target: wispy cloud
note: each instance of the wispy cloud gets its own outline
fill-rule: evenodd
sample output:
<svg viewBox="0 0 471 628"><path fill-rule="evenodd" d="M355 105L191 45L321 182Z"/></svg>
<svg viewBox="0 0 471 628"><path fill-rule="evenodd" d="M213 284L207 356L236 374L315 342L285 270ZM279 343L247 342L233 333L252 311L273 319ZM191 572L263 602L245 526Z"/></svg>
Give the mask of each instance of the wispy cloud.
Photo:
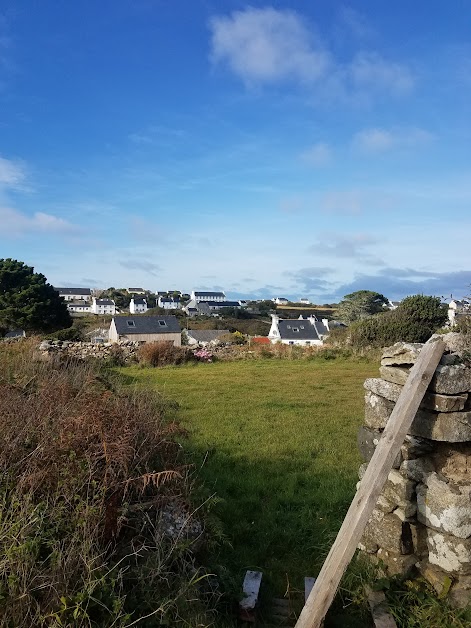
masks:
<svg viewBox="0 0 471 628"><path fill-rule="evenodd" d="M11 160L0 156L0 187L15 189L22 186L26 178L26 166L22 161L16 160Z"/></svg>
<svg viewBox="0 0 471 628"><path fill-rule="evenodd" d="M62 218L42 212L37 212L30 216L15 209L7 207L0 207L0 223L2 226L2 234L17 237L27 235L31 233L56 234L63 234L73 236L79 235L83 233L82 228L77 225L71 223Z"/></svg>
<svg viewBox="0 0 471 628"><path fill-rule="evenodd" d="M339 23L343 28L344 32L346 31L358 39L365 39L373 36L375 32L368 20L363 14L349 6L342 6L339 11L338 18Z"/></svg>
<svg viewBox="0 0 471 628"><path fill-rule="evenodd" d="M249 87L288 81L308 88L314 95L323 99L344 97L348 99L365 100L373 93L382 92L398 95L411 91L416 79L408 67L398 62L391 62L374 50L358 50L349 61L339 60L317 35L314 25L309 23L299 14L290 10L279 10L270 7L259 9L249 7L226 16L215 16L210 19L209 26L211 33L211 62L225 65ZM350 27L365 31L358 14L346 11L345 19L350 21Z"/></svg>
<svg viewBox="0 0 471 628"><path fill-rule="evenodd" d="M140 270L152 276L157 277L161 271L161 267L157 264L147 261L143 260L129 259L119 260L119 265L127 269Z"/></svg>
<svg viewBox="0 0 471 628"><path fill-rule="evenodd" d="M428 144L432 141L434 136L426 130L414 127L408 127L406 128L395 128L391 129L377 128L371 128L362 130L355 134L352 140L352 148L356 151L364 153L377 153L386 152L393 149L413 148L423 146Z"/></svg>
<svg viewBox="0 0 471 628"><path fill-rule="evenodd" d="M317 242L308 248L309 252L313 254L327 256L334 258L347 258L366 263L380 265L381 261L369 251L369 248L380 243L379 239L366 233L346 234L327 233L320 236Z"/></svg>
<svg viewBox="0 0 471 628"><path fill-rule="evenodd" d="M301 159L307 164L314 167L323 167L328 165L332 162L333 156L332 148L326 143L322 142L318 142L301 153Z"/></svg>
<svg viewBox="0 0 471 628"><path fill-rule="evenodd" d="M320 200L320 206L321 210L329 214L341 214L358 215L364 210L365 204L365 194L355 190L344 190L342 191L331 191L324 194Z"/></svg>

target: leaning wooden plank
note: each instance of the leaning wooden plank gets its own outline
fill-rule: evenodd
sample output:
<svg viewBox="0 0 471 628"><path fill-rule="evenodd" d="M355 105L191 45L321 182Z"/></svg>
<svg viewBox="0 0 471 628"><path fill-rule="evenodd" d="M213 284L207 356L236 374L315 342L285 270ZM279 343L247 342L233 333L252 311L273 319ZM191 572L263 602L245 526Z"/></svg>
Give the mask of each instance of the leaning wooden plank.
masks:
<svg viewBox="0 0 471 628"><path fill-rule="evenodd" d="M444 351L444 342L438 337L433 337L423 347L416 363L412 368L381 438L365 473L335 541L328 555L296 625L296 628L319 628L324 617L332 602L343 574L354 554L367 522L371 515L378 498L427 388Z"/></svg>
<svg viewBox="0 0 471 628"><path fill-rule="evenodd" d="M243 598L239 604L239 616L243 621L254 622L255 620L255 608L258 601L258 597L262 578L262 572L248 570L245 575L243 583Z"/></svg>
<svg viewBox="0 0 471 628"><path fill-rule="evenodd" d="M365 587L365 590L370 608L375 628L397 628L397 625L389 610L385 595L382 591L372 591L369 587Z"/></svg>

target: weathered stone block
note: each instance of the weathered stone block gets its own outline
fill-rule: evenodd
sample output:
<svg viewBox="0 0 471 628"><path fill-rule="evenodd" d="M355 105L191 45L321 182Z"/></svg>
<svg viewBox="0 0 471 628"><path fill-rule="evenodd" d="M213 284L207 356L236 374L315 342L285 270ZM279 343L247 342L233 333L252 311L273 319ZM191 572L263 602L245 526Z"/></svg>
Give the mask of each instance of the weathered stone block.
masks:
<svg viewBox="0 0 471 628"><path fill-rule="evenodd" d="M382 495L380 495L375 506L375 508L385 513L392 513L396 508L397 507L395 503L390 501Z"/></svg>
<svg viewBox="0 0 471 628"><path fill-rule="evenodd" d="M471 539L460 539L448 534L442 533L431 529L427 529L427 544L429 555L429 562L450 573L463 574L471 574Z"/></svg>
<svg viewBox="0 0 471 628"><path fill-rule="evenodd" d="M402 390L402 386L379 378L367 378L364 383L364 387L366 390L371 392L390 401L396 402L397 401Z"/></svg>
<svg viewBox="0 0 471 628"><path fill-rule="evenodd" d="M448 600L452 605L463 609L471 603L471 576L462 575L453 577L453 584L448 596Z"/></svg>
<svg viewBox="0 0 471 628"><path fill-rule="evenodd" d="M410 524L407 522L401 522L400 519L392 514L388 514L375 509L366 526L362 539L363 545L372 545L376 544L385 550L397 554L411 554L413 551L413 542Z"/></svg>
<svg viewBox="0 0 471 628"><path fill-rule="evenodd" d="M417 511L417 507L415 502L411 502L400 507L394 509L393 514L398 517L402 521L410 521L415 515Z"/></svg>
<svg viewBox="0 0 471 628"><path fill-rule="evenodd" d="M441 475L448 481L459 486L467 486L471 485L471 444L465 443L463 444L445 445L433 455L434 464L437 472Z"/></svg>
<svg viewBox="0 0 471 628"><path fill-rule="evenodd" d="M401 453L403 460L408 460L418 458L427 454L433 451L434 446L433 441L410 435L406 435L405 441L401 447Z"/></svg>
<svg viewBox="0 0 471 628"><path fill-rule="evenodd" d="M375 430L384 429L395 404L391 401L368 390L365 396L365 425L370 428Z"/></svg>
<svg viewBox="0 0 471 628"><path fill-rule="evenodd" d="M382 563L386 571L388 576L401 575L405 575L413 568L418 561L418 557L413 554L405 555L396 554L385 550L380 547L377 553L377 557Z"/></svg>
<svg viewBox="0 0 471 628"><path fill-rule="evenodd" d="M381 364L384 365L411 365L415 363L423 346L423 343L412 343L398 342L391 346L383 349Z"/></svg>
<svg viewBox="0 0 471 628"><path fill-rule="evenodd" d="M417 488L417 498L418 520L428 527L451 534L456 537L465 539L471 536L471 486L457 486L444 481L435 473L430 473L426 479L426 484L419 484Z"/></svg>
<svg viewBox="0 0 471 628"><path fill-rule="evenodd" d="M407 380L409 373L410 369L408 368L396 366L380 366L380 373L381 377L385 380L398 385L403 386Z"/></svg>
<svg viewBox="0 0 471 628"><path fill-rule="evenodd" d="M420 562L418 566L420 572L426 580L430 583L439 596L450 586L450 574L432 565L425 560Z"/></svg>
<svg viewBox="0 0 471 628"><path fill-rule="evenodd" d="M419 410L415 418L409 431L410 434L432 440L455 443L471 441L471 411L465 412L433 413L421 410Z"/></svg>
<svg viewBox="0 0 471 628"><path fill-rule="evenodd" d="M430 391L436 392L441 394L454 395L467 392L471 390L471 369L461 363L457 365L439 365L436 370L429 387Z"/></svg>
<svg viewBox="0 0 471 628"><path fill-rule="evenodd" d="M406 460L401 463L400 472L411 480L418 482L425 483L429 475L435 472L434 466L431 460L427 458L419 458Z"/></svg>
<svg viewBox="0 0 471 628"><path fill-rule="evenodd" d="M358 448L362 457L366 462L370 461L378 444L381 437L381 432L369 428L362 425L359 429L357 439ZM398 469L400 466L402 460L400 452L393 463L393 468Z"/></svg>
<svg viewBox="0 0 471 628"><path fill-rule="evenodd" d="M415 501L415 482L405 477L398 471L393 469L389 474L382 491L382 496L393 503L404 508L410 504L411 500Z"/></svg>

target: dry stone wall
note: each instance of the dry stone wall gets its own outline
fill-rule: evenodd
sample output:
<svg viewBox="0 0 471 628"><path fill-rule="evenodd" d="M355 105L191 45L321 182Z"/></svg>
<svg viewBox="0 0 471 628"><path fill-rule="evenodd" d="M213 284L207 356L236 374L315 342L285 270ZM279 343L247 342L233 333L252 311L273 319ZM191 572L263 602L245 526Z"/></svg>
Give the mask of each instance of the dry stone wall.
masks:
<svg viewBox="0 0 471 628"><path fill-rule="evenodd" d="M463 345L458 334L451 333L443 336L447 348L418 411L362 538L360 548L378 562L389 575L402 574L414 567L431 583L440 594L448 594L450 601L462 607L471 602L471 367L461 349ZM359 449L365 462L360 468L359 474L361 478L380 438L409 373L422 348L421 344L397 343L383 351L379 377L365 380L365 419L358 436Z"/></svg>
<svg viewBox="0 0 471 628"><path fill-rule="evenodd" d="M57 358L85 360L91 358L95 358L104 360L118 358L126 363L132 362L137 359L137 354L139 347L144 343L136 341L122 341L118 343L98 343L84 342L43 340L38 347L40 355L43 359L52 359Z"/></svg>

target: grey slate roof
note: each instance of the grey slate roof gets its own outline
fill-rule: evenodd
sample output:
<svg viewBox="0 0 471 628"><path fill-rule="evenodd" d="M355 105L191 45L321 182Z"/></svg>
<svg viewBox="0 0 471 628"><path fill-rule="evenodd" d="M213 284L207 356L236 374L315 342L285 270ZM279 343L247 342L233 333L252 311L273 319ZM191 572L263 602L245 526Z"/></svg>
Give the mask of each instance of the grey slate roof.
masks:
<svg viewBox="0 0 471 628"><path fill-rule="evenodd" d="M181 329L176 316L144 316L118 316L113 319L115 323L117 332L119 335L142 334L180 333ZM133 321L135 325L129 325L127 321Z"/></svg>
<svg viewBox="0 0 471 628"><path fill-rule="evenodd" d="M201 304L203 303L207 303L210 307L214 308L229 307L240 307L240 303L237 301L202 301L198 302Z"/></svg>
<svg viewBox="0 0 471 628"><path fill-rule="evenodd" d="M322 321L317 320L316 322L315 320L315 326L317 330L319 335L321 335L325 336L329 335L329 331Z"/></svg>
<svg viewBox="0 0 471 628"><path fill-rule="evenodd" d="M55 290L59 292L60 295L83 295L90 296L91 294L91 289L89 288L64 288L56 287Z"/></svg>
<svg viewBox="0 0 471 628"><path fill-rule="evenodd" d="M215 292L207 291L195 291L195 297L200 297L198 298L205 297L225 297L225 296L224 292L219 291Z"/></svg>
<svg viewBox="0 0 471 628"><path fill-rule="evenodd" d="M115 305L114 301L110 299L97 299L96 302L97 305Z"/></svg>
<svg viewBox="0 0 471 628"><path fill-rule="evenodd" d="M198 342L211 342L221 337L230 333L229 330L187 330L187 335L192 338Z"/></svg>
<svg viewBox="0 0 471 628"><path fill-rule="evenodd" d="M7 332L4 337L6 338L10 338L23 337L26 335L24 330L13 330Z"/></svg>
<svg viewBox="0 0 471 628"><path fill-rule="evenodd" d="M278 327L281 339L292 340L320 340L320 339L315 327L308 320L292 319L284 319L278 321Z"/></svg>
<svg viewBox="0 0 471 628"><path fill-rule="evenodd" d="M134 299L133 300L135 305L145 305L147 302L145 298L146 297L134 297Z"/></svg>

